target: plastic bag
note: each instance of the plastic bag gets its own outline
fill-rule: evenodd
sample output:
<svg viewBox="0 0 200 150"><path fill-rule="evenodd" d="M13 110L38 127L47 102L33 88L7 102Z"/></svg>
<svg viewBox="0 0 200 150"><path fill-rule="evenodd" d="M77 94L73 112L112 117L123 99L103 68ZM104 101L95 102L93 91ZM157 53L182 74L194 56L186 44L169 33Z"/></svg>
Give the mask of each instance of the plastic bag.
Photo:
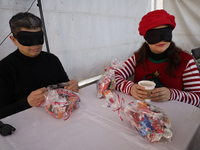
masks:
<svg viewBox="0 0 200 150"><path fill-rule="evenodd" d="M104 74L102 75L100 79L96 82L97 94L96 96L99 98L103 98L104 97L105 99L105 95L104 93L108 90L114 90L115 88L115 75L114 73L115 69L119 69L123 68L123 62L116 59L113 59L111 63L111 67L106 67Z"/></svg>
<svg viewBox="0 0 200 150"><path fill-rule="evenodd" d="M45 106L45 110L49 113L56 117L57 118L62 118L65 120L67 120L70 116L72 111L78 108L79 108L79 102L81 101L79 97L78 93L73 92L69 90L63 89L65 88L60 88L62 84L57 84L59 85L51 85L47 87L47 91L45 94L45 102L40 106Z"/></svg>
<svg viewBox="0 0 200 150"><path fill-rule="evenodd" d="M118 111L118 114L121 120L123 121L121 114L124 114L127 119L131 124L134 129L136 129L136 131L140 133L140 135L147 139L151 142L171 142L171 141L173 134L171 127L171 123L169 119L162 109L159 108L153 105L152 104L137 100L130 103L126 106L124 108L123 103L125 102L123 98L122 97L121 101L118 94L118 100L115 95L115 93L113 93L109 92L106 99L106 103L102 106L106 107L106 106L113 109L113 111Z"/></svg>
<svg viewBox="0 0 200 150"><path fill-rule="evenodd" d="M140 134L151 142L157 142L162 141L167 142L171 142L171 141L173 134L172 130L171 129L171 124L168 117L166 115L163 110L155 106L145 102L140 101L136 101L128 104L129 105L125 107L124 112L125 115L127 119L131 124Z"/></svg>
<svg viewBox="0 0 200 150"><path fill-rule="evenodd" d="M102 107L109 107L107 108L111 107L113 110L114 111L118 111L118 114L121 120L123 121L122 117L121 116L121 112L122 114L124 113L124 109L123 104L125 102L123 98L120 100L120 98L118 94L116 94L114 90L108 90L103 94L105 94L105 98L106 98L105 102Z"/></svg>

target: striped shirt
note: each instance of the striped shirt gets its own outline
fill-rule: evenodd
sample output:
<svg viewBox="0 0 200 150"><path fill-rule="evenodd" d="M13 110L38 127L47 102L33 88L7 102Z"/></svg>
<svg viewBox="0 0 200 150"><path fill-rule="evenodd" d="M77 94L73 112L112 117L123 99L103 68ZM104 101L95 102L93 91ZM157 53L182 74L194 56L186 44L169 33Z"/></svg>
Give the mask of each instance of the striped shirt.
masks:
<svg viewBox="0 0 200 150"><path fill-rule="evenodd" d="M185 52L180 52L181 65L178 71L174 72L174 73L176 77L171 77L173 76L166 75L165 70L167 63L167 61L156 61L149 58L145 61L147 67L146 69L142 69L140 65L136 65L136 61L137 53L135 53L128 59L124 62L124 67L123 69L119 69L115 71L116 86L116 90L128 94L130 94L130 92L132 85L140 81L141 80L143 80L144 76L150 73L156 74L156 75L161 83L171 91L171 98L168 100L173 100L177 101L182 102L196 106L200 105L200 78L198 69L196 65L192 56ZM134 75L134 79L133 81L127 80Z"/></svg>

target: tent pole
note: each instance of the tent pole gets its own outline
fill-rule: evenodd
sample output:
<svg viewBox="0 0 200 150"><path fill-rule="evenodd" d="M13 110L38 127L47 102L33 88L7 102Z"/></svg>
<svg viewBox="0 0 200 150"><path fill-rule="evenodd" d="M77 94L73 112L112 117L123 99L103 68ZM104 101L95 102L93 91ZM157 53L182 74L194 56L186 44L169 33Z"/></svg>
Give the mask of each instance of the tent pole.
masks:
<svg viewBox="0 0 200 150"><path fill-rule="evenodd" d="M41 18L42 22L43 29L44 33L46 46L48 54L49 53L50 53L48 41L47 36L45 25L43 14L42 9L41 0L38 0L38 4L37 5L39 8Z"/></svg>
<svg viewBox="0 0 200 150"><path fill-rule="evenodd" d="M154 0L154 10L158 9L157 8L157 0Z"/></svg>

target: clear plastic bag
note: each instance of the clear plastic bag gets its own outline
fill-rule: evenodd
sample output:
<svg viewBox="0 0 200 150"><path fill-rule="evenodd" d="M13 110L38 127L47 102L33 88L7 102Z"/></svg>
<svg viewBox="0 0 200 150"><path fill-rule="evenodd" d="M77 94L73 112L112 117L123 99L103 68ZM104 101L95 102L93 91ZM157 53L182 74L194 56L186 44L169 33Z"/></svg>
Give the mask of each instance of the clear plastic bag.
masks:
<svg viewBox="0 0 200 150"><path fill-rule="evenodd" d="M104 74L102 75L100 79L96 82L97 94L96 96L99 98L105 98L105 94L104 93L108 90L114 90L115 88L115 76L114 72L116 68L117 69L123 68L123 62L116 59L113 59L111 63L111 67L106 67Z"/></svg>
<svg viewBox="0 0 200 150"><path fill-rule="evenodd" d="M65 120L67 120L70 116L72 111L78 108L79 108L79 102L81 101L79 96L78 93L73 92L69 90L63 89L65 88L59 88L61 87L60 84L58 85L51 85L47 87L47 91L45 94L45 102L40 106L44 106L46 111L51 114L57 118L62 118Z"/></svg>
<svg viewBox="0 0 200 150"><path fill-rule="evenodd" d="M125 115L126 118L128 122L130 122L132 126L139 134L153 143L156 142L165 142L163 143L171 142L173 134L173 132L171 128L171 123L169 119L162 109L159 108L153 105L152 104L137 100L130 103L126 106L124 108L123 103L125 102L123 98L122 97L120 101L119 94L117 99L116 94L111 92L106 93L106 100L104 105L102 106L106 107L114 109L112 110L114 111L118 111L118 115L123 122L123 117L122 119L121 114Z"/></svg>
<svg viewBox="0 0 200 150"><path fill-rule="evenodd" d="M126 106L124 110L124 114L129 122L130 122L134 129L136 129L140 134L151 142L171 142L171 141L173 134L171 127L171 123L170 123L169 119L162 109L148 103L144 102L138 100L130 103Z"/></svg>

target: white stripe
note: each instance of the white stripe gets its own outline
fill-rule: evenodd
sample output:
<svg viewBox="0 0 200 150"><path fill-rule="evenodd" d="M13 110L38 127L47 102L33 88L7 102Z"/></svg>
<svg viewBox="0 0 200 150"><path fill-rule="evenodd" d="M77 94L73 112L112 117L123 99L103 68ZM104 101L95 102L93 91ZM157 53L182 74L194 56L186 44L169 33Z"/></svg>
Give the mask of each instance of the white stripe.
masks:
<svg viewBox="0 0 200 150"><path fill-rule="evenodd" d="M133 61L134 66L136 66L136 59L134 54L133 57L134 58Z"/></svg>
<svg viewBox="0 0 200 150"><path fill-rule="evenodd" d="M181 99L183 98L184 100L184 95L179 91L176 92L179 93L179 101L183 100Z"/></svg>
<svg viewBox="0 0 200 150"><path fill-rule="evenodd" d="M187 63L185 71L189 70L190 68L194 68L196 66L194 60L192 58L189 62L188 60L188 63ZM194 63L194 65L192 65L190 64ZM192 66L194 67L189 67L190 65Z"/></svg>
<svg viewBox="0 0 200 150"><path fill-rule="evenodd" d="M197 67L194 63L194 65L189 66L184 70L187 71L188 71L192 69L197 68Z"/></svg>
<svg viewBox="0 0 200 150"><path fill-rule="evenodd" d="M174 94L175 96L174 91L175 90L171 89L171 93L172 91L171 96L171 100L175 99L174 98Z"/></svg>
<svg viewBox="0 0 200 150"><path fill-rule="evenodd" d="M192 98L195 106L196 102L197 104L197 100L195 96L196 95L191 94L191 96L194 98Z"/></svg>
<svg viewBox="0 0 200 150"><path fill-rule="evenodd" d="M122 91L123 85L123 83L121 83L120 90L120 91L124 92Z"/></svg>
<svg viewBox="0 0 200 150"><path fill-rule="evenodd" d="M129 85L128 86L131 92L131 88L133 84L133 82L129 82ZM127 91L127 94L131 93ZM128 89L127 88L127 90L128 90Z"/></svg>
<svg viewBox="0 0 200 150"><path fill-rule="evenodd" d="M196 79L200 79L199 78L198 76L195 76L191 77L187 77L183 78L183 81Z"/></svg>
<svg viewBox="0 0 200 150"><path fill-rule="evenodd" d="M136 59L134 54L134 58L133 62L134 68L136 65Z"/></svg>
<svg viewBox="0 0 200 150"><path fill-rule="evenodd" d="M133 74L134 70L133 66L129 63L131 62L128 62L128 63L131 68L128 69L130 69L130 73Z"/></svg>
<svg viewBox="0 0 200 150"><path fill-rule="evenodd" d="M174 91L175 94L174 99L177 101L179 101L179 96L177 91L175 89Z"/></svg>
<svg viewBox="0 0 200 150"><path fill-rule="evenodd" d="M128 79L129 75L130 76L128 72L126 71L128 70L124 70L126 77L125 79Z"/></svg>
<svg viewBox="0 0 200 150"><path fill-rule="evenodd" d="M194 89L192 90L196 89L200 89L200 86L196 86L194 87L184 87L184 90L191 90Z"/></svg>
<svg viewBox="0 0 200 150"><path fill-rule="evenodd" d="M187 103L188 105L189 99L188 97L186 100L185 98L185 103ZM189 96L189 95L188 94L188 96Z"/></svg>
<svg viewBox="0 0 200 150"><path fill-rule="evenodd" d="M123 78L127 79L126 78L126 76L122 70L117 70L122 74Z"/></svg>
<svg viewBox="0 0 200 150"><path fill-rule="evenodd" d="M116 84L118 84L124 80L116 80L116 82L115 80Z"/></svg>
<svg viewBox="0 0 200 150"><path fill-rule="evenodd" d="M132 72L129 67L125 64L125 65L127 69L128 70L124 70L127 72L127 77L128 79L131 75L131 71ZM130 72L130 73L129 74L129 72Z"/></svg>
<svg viewBox="0 0 200 150"><path fill-rule="evenodd" d="M193 71L192 71L185 73L183 73L183 76L186 76L195 74L199 74L199 71L197 70Z"/></svg>
<svg viewBox="0 0 200 150"><path fill-rule="evenodd" d="M185 87L187 85L195 85L198 84L196 85L200 84L200 82L198 81L194 81L190 82L184 82Z"/></svg>
<svg viewBox="0 0 200 150"><path fill-rule="evenodd" d="M184 96L184 101L186 104L187 101L190 97L189 93L185 92L183 93L187 96Z"/></svg>

